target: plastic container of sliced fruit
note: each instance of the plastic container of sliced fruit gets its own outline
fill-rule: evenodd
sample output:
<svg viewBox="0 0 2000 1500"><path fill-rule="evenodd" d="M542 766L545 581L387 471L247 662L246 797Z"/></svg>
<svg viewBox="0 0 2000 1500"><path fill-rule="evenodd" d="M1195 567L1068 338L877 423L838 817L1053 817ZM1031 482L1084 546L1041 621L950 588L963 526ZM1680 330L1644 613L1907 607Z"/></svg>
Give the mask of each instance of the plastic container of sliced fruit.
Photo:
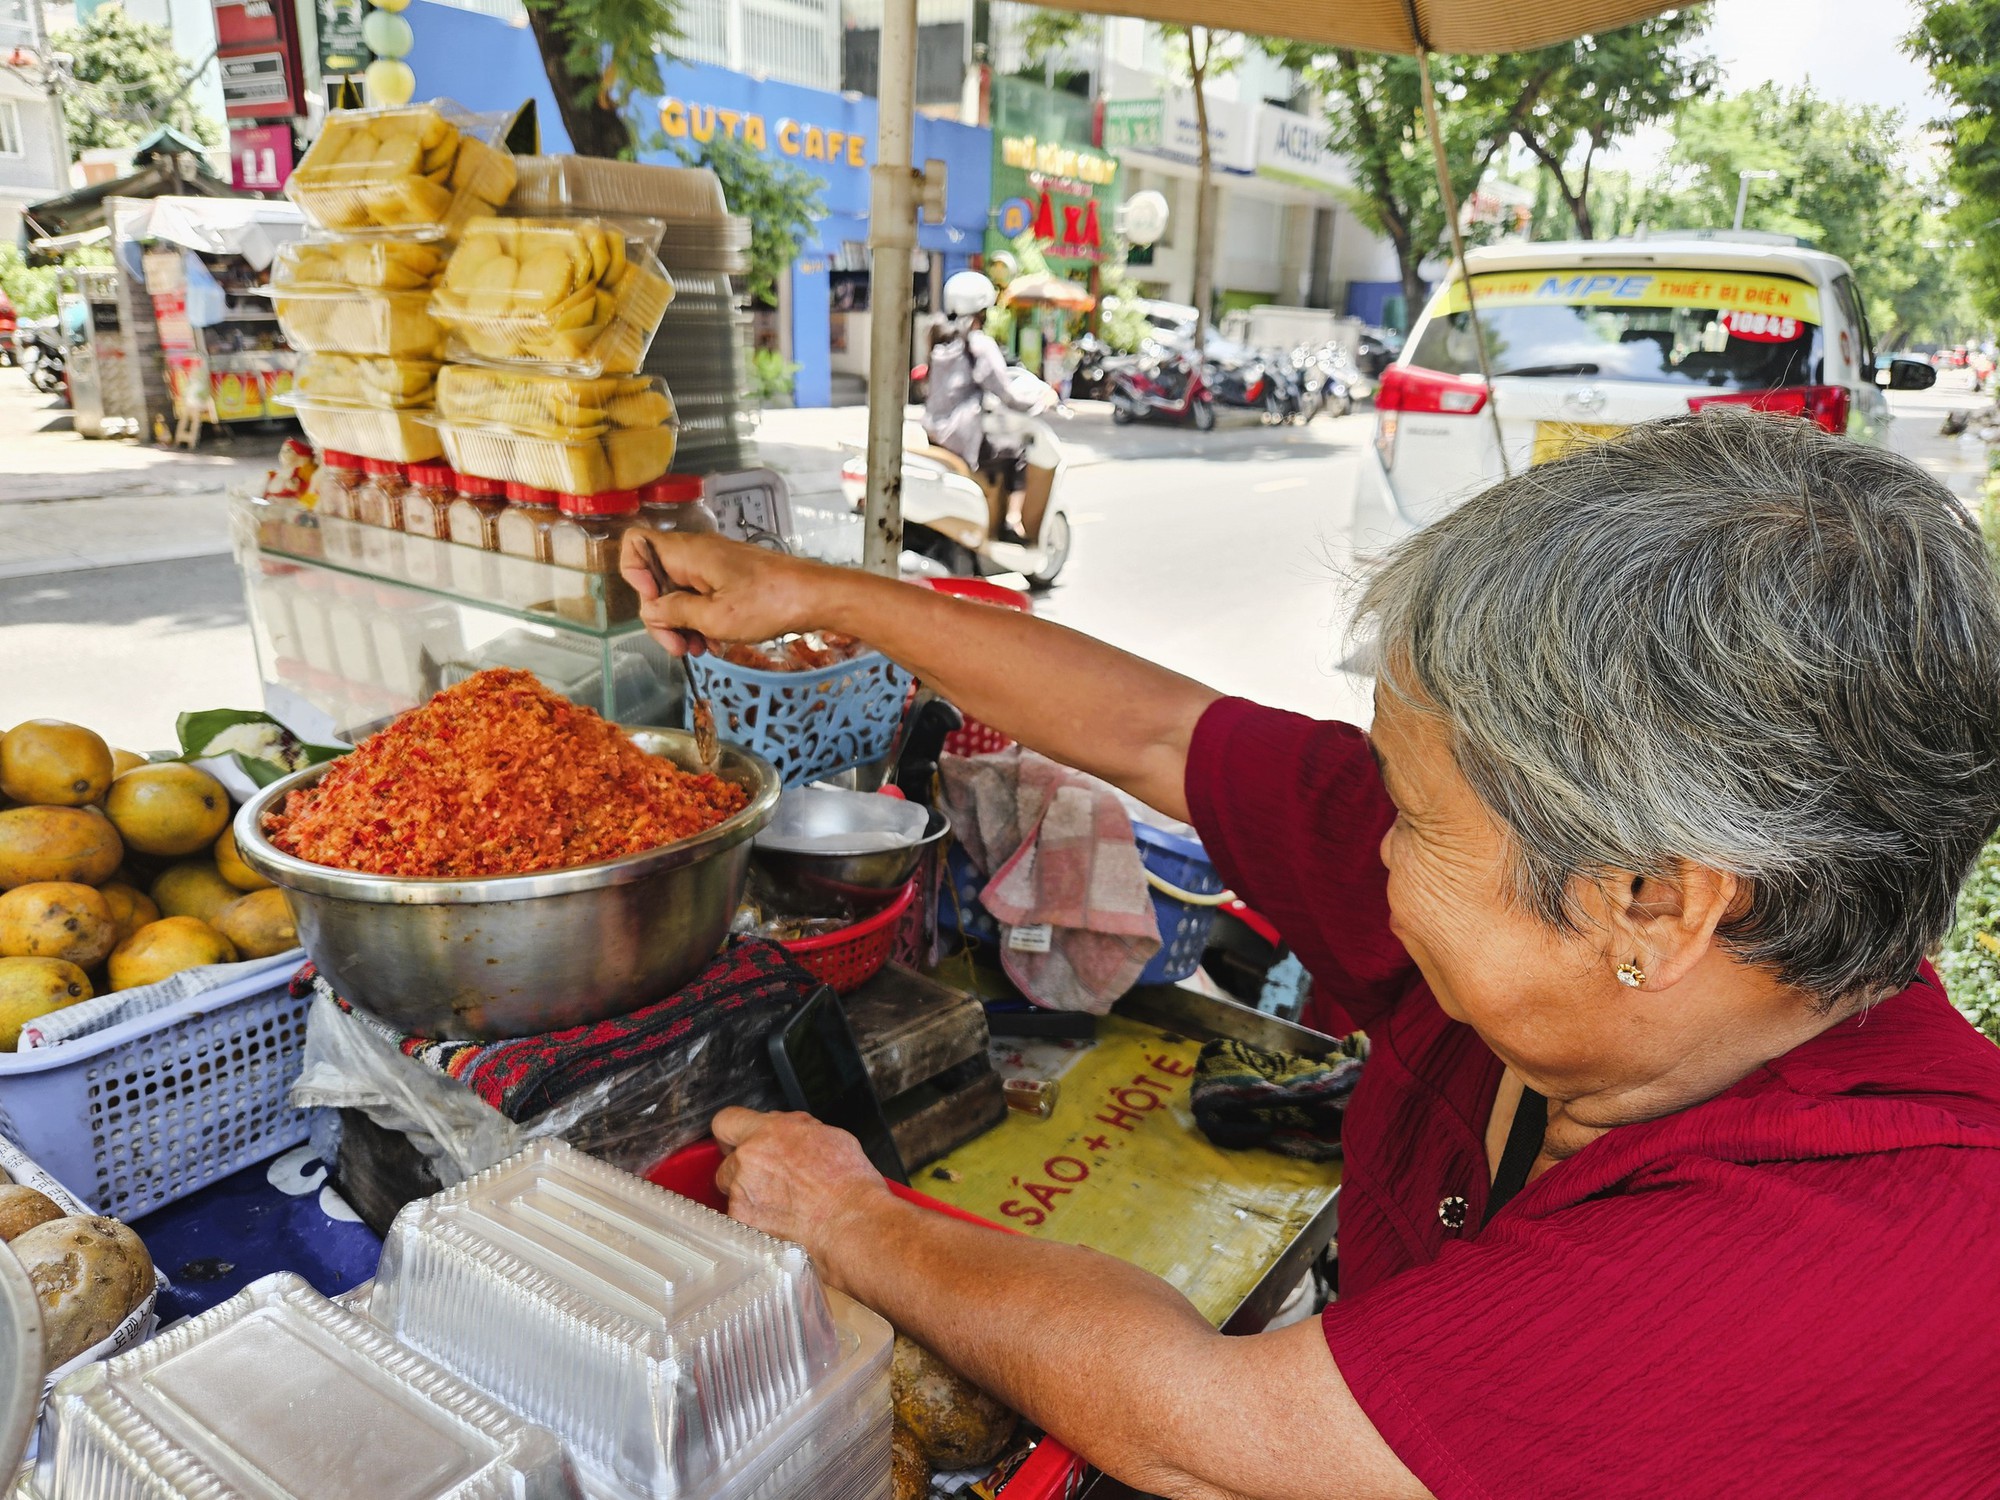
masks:
<svg viewBox="0 0 2000 1500"><path fill-rule="evenodd" d="M376 291L427 291L442 271L451 248L443 241L400 238L359 239L309 239L290 241L278 248L271 268L270 285L275 292L301 290L338 291L356 287Z"/></svg>
<svg viewBox="0 0 2000 1500"><path fill-rule="evenodd" d="M451 358L537 366L567 374L593 377L637 372L673 296L673 283L645 243L603 219L546 220L489 218L469 222L432 296L431 313L448 329Z"/></svg>
<svg viewBox="0 0 2000 1500"><path fill-rule="evenodd" d="M540 374L523 369L446 365L439 374L436 403L440 418L459 426L498 426L517 433L571 440L598 435L612 428L648 428L676 422L675 406L664 382L655 376L590 377Z"/></svg>
<svg viewBox="0 0 2000 1500"><path fill-rule="evenodd" d="M432 404L440 366L434 361L328 353L305 354L295 369L293 391L312 400L385 409L420 407Z"/></svg>
<svg viewBox="0 0 2000 1500"><path fill-rule="evenodd" d="M672 464L678 443L677 429L670 425L628 428L608 427L593 436L562 438L539 435L492 425L460 425L427 412L448 461L457 472L564 493L587 494L638 488L664 475Z"/></svg>
<svg viewBox="0 0 2000 1500"><path fill-rule="evenodd" d="M274 294L273 304L282 331L295 349L306 351L384 356L409 359L435 359L441 351L443 331L430 314L426 291L384 292L344 288L303 288Z"/></svg>
<svg viewBox="0 0 2000 1500"><path fill-rule="evenodd" d="M395 409L316 399L296 389L275 399L279 405L291 406L308 438L321 450L331 449L363 457L400 463L418 463L437 459L444 450L429 409Z"/></svg>
<svg viewBox="0 0 2000 1500"><path fill-rule="evenodd" d="M286 183L286 193L317 229L338 234L436 240L452 236L469 220L491 213L511 197L517 177L514 160L502 143L511 115L471 113L448 99L397 107L328 113L319 135Z"/></svg>

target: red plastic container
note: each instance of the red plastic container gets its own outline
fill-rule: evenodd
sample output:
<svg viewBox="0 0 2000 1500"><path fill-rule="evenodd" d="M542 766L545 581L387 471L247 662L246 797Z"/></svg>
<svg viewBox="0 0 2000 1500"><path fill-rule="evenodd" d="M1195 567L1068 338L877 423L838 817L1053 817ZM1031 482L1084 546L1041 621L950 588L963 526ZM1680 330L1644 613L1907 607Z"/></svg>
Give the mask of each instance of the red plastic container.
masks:
<svg viewBox="0 0 2000 1500"><path fill-rule="evenodd" d="M893 950L901 918L915 899L917 884L913 879L887 907L843 929L816 936L780 941L781 945L819 980L844 996L877 975Z"/></svg>
<svg viewBox="0 0 2000 1500"><path fill-rule="evenodd" d="M1044 1438L1000 1492L1001 1500L1068 1500L1085 1474L1088 1465L1054 1438ZM652 1182L722 1213L727 1211L726 1200L714 1183L722 1158L721 1148L713 1139L705 1139L665 1158L642 1175ZM906 1201L929 1210L1000 1233L1020 1233L893 1182L889 1189Z"/></svg>
<svg viewBox="0 0 2000 1500"><path fill-rule="evenodd" d="M980 579L954 578L929 578L921 581L934 591L986 604L1032 614L1032 602L1027 594ZM972 756L996 753L1015 743L1011 738L966 714L963 727L947 736L943 746L944 753L960 756Z"/></svg>

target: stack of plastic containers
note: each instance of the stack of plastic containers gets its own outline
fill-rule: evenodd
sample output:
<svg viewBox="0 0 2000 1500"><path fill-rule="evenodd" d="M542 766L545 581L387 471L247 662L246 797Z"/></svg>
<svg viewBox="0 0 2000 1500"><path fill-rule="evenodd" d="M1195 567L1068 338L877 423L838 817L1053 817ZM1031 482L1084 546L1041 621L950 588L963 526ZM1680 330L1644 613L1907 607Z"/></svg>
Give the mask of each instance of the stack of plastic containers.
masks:
<svg viewBox="0 0 2000 1500"><path fill-rule="evenodd" d="M873 1313L822 1287L804 1253L557 1143L545 1142L455 1189L403 1211L387 1240L368 1312L388 1333L563 1440L587 1495L671 1500L881 1500L890 1493L889 1326Z"/></svg>
<svg viewBox="0 0 2000 1500"><path fill-rule="evenodd" d="M235 1298L112 1361L89 1367L61 1382L44 1410L37 1463L24 1491L35 1500L219 1500L233 1496L289 1497L298 1500L560 1500L577 1494L572 1470L557 1439L494 1403L357 1314L330 1303L294 1275L275 1275L255 1283Z"/></svg>
<svg viewBox="0 0 2000 1500"><path fill-rule="evenodd" d="M445 337L428 304L455 238L475 216L489 215L513 193L515 163L500 142L508 117L473 115L446 100L397 108L334 112L287 184L287 193L311 221L319 237L282 247L271 273L276 315L289 342L308 356L301 364L290 402L308 436L322 449L402 465L437 460L443 451L435 428L417 418L430 409Z"/></svg>

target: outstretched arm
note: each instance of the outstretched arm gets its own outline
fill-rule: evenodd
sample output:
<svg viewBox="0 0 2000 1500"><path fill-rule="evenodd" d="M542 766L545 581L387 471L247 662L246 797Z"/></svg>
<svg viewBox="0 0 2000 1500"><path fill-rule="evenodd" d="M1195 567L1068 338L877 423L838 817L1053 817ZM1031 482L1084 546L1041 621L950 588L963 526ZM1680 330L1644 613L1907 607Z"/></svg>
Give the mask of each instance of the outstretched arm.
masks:
<svg viewBox="0 0 2000 1500"><path fill-rule="evenodd" d="M660 598L634 532L626 535L621 570L643 600L641 614L653 636L675 655L705 649L706 640L757 641L795 630L826 629L858 637L890 656L971 715L1053 759L1102 777L1170 816L1187 818L1184 784L1189 746L1196 723L1219 694L1203 685L1085 635L1025 614L953 598L899 581L792 558L715 537L649 534L667 574L680 589Z"/></svg>

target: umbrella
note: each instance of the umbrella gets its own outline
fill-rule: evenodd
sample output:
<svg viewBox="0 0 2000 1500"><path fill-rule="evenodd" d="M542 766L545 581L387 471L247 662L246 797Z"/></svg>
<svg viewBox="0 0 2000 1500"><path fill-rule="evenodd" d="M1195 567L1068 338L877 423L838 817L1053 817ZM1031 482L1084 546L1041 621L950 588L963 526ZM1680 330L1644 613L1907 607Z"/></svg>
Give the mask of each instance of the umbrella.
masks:
<svg viewBox="0 0 2000 1500"><path fill-rule="evenodd" d="M1015 277L1001 294L1000 301L1009 305L1048 306L1076 312L1088 312L1095 304L1095 299L1086 288L1048 272L1034 272Z"/></svg>
<svg viewBox="0 0 2000 1500"><path fill-rule="evenodd" d="M1414 55L1419 65L1423 107L1453 242L1455 272L1465 284L1481 369L1491 387L1487 344L1466 266L1455 198L1449 182L1428 61L1429 52L1482 53L1532 50L1583 35L1624 26L1672 7L1671 0L1282 0L1238 0L1226 7L1217 0L1047 0L1058 7L1292 38L1324 46ZM910 153L915 91L918 0L884 0L878 81L880 131L870 222L875 302L870 367L869 433L864 566L893 576L901 549L901 427L908 361L909 294L916 208L923 184ZM1498 405L1489 396L1486 408L1499 440Z"/></svg>

